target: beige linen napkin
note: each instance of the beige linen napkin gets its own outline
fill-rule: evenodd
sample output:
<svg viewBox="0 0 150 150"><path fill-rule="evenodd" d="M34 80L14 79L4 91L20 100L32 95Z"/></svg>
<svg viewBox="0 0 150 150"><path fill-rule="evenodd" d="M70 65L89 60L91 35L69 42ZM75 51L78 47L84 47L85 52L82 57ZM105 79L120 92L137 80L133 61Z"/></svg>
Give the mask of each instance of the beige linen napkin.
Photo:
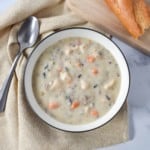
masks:
<svg viewBox="0 0 150 150"><path fill-rule="evenodd" d="M51 127L47 125L33 113L27 102L24 94L23 83L23 73L27 58L33 48L29 48L24 54L20 60L17 67L15 75L11 84L6 107L5 113L0 114L0 150L67 150L88 150L110 145L126 141L128 138L128 134L127 107L125 104L124 106L115 118L114 118L108 123L102 127L92 131L83 133L73 133L60 131ZM34 15L38 17L40 21L40 38L42 38L58 29L64 28L72 26L87 26L92 28L96 28L88 23L88 22L77 16L67 8L65 1L59 0L27 0L25 1L21 0L17 0L16 4L11 8L3 14L0 14L0 86L1 86L10 68L13 59L18 49L17 41L16 36L17 31L20 26L20 22L26 18L27 16Z"/></svg>

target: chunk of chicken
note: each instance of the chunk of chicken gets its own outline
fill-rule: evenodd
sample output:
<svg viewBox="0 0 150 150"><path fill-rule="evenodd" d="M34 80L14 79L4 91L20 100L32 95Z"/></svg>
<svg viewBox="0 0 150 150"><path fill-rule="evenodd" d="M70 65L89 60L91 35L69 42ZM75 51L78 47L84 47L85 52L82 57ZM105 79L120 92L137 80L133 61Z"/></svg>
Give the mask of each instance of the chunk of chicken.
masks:
<svg viewBox="0 0 150 150"><path fill-rule="evenodd" d="M63 81L70 81L71 79L71 77L68 72L64 71L65 72L61 72L60 75L60 79Z"/></svg>
<svg viewBox="0 0 150 150"><path fill-rule="evenodd" d="M89 88L89 83L84 80L80 80L80 83L81 89L85 90Z"/></svg>
<svg viewBox="0 0 150 150"><path fill-rule="evenodd" d="M105 82L104 89L106 90L111 89L115 84L115 80L113 79L111 80L106 83Z"/></svg>
<svg viewBox="0 0 150 150"><path fill-rule="evenodd" d="M49 84L50 90L54 90L60 88L61 86L61 81L59 79L55 79L54 81L49 82Z"/></svg>

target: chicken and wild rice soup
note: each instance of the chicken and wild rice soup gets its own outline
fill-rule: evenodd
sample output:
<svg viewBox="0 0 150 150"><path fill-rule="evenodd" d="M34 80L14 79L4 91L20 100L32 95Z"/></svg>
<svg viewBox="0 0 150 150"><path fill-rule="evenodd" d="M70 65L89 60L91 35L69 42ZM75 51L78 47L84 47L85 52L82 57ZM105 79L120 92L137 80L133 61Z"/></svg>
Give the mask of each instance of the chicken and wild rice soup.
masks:
<svg viewBox="0 0 150 150"><path fill-rule="evenodd" d="M34 94L40 106L51 116L57 120L64 123L73 124L83 124L91 122L106 114L111 108L115 102L119 92L121 79L120 78L120 72L119 67L111 53L107 50L100 44L85 38L77 37L72 37L61 40L57 42L45 50L40 57L37 62L33 74L33 88Z"/></svg>

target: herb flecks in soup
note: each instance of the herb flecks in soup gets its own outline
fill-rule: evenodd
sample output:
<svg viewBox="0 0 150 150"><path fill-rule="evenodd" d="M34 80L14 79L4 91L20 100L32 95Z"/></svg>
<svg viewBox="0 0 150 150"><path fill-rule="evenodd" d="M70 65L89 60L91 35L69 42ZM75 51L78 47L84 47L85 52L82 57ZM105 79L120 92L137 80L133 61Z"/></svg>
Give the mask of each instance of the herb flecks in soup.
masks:
<svg viewBox="0 0 150 150"><path fill-rule="evenodd" d="M65 123L72 124L83 124L91 122L106 114L111 108L115 102L119 92L120 84L120 71L118 66L112 54L101 45L95 42L85 38L69 38L61 40L56 43L48 48L40 57L36 64L35 69L33 75L33 88L35 96L39 104L48 114L57 120Z"/></svg>

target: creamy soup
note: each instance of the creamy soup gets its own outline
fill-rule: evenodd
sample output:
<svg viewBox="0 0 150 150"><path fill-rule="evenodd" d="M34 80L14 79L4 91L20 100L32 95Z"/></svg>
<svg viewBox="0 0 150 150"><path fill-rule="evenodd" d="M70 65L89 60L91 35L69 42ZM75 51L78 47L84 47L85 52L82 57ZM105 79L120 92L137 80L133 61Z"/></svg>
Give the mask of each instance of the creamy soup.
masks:
<svg viewBox="0 0 150 150"><path fill-rule="evenodd" d="M119 92L121 79L120 78L120 71L118 65L115 60L111 53L107 50L100 44L85 38L76 37L72 37L61 40L55 43L51 46L45 50L36 63L35 68L33 74L33 86L34 94L39 104L45 111L47 113L58 121L70 124L83 124L91 122L106 114L111 108L115 102Z"/></svg>

